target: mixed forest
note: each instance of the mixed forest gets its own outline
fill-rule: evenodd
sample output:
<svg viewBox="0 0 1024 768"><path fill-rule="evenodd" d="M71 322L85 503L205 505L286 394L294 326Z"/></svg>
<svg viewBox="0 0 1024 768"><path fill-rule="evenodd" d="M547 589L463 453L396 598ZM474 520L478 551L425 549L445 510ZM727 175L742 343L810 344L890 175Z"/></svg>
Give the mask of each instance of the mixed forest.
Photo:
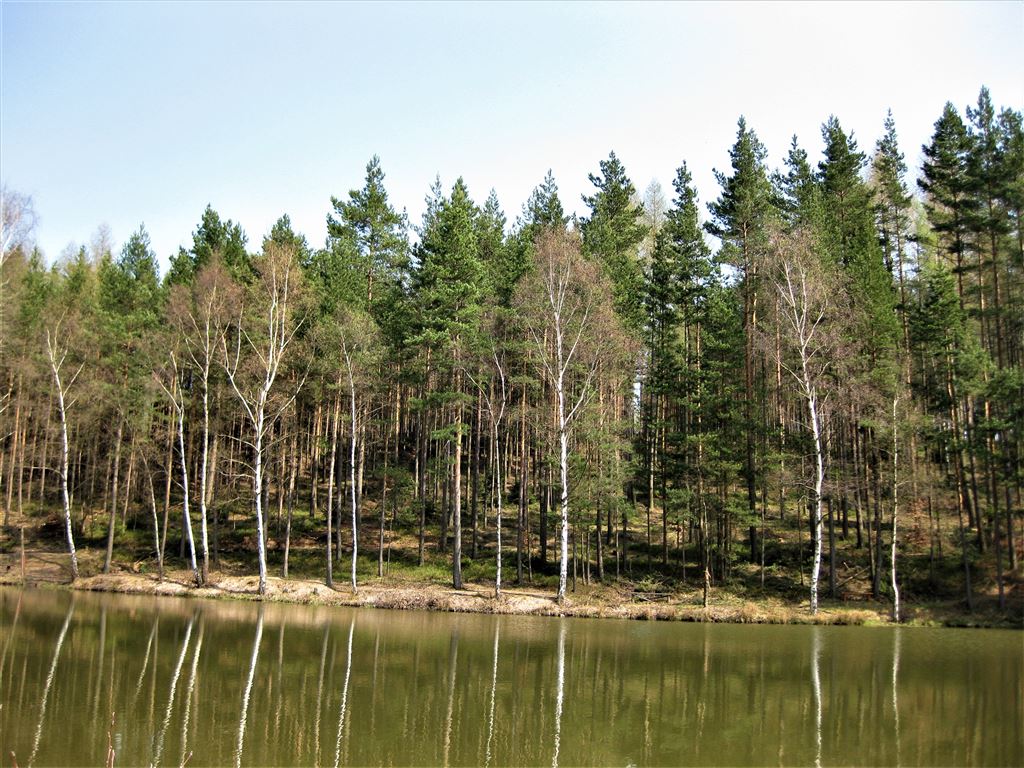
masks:
<svg viewBox="0 0 1024 768"><path fill-rule="evenodd" d="M640 193L614 152L597 164L583 217L567 216L550 171L511 221L493 192L476 201L464 181L429 186L423 220L413 224L389 203L382 163L374 156L359 187L325 202L328 239L316 248L283 217L257 242L210 206L163 275L143 226L116 251L105 234L51 262L33 246L35 216L30 198L5 188L0 273L0 549L15 552L19 530L64 552L74 579L84 549L97 569L185 570L198 585L225 567L257 574L261 593L269 577L302 576L350 586L399 574L492 586L533 583L552 587L559 602L579 584L626 583L651 591L690 588L707 604L720 588L781 595L818 609L819 597L886 600L898 619L903 604L936 599L1006 608L1019 599L1024 438L1024 137L1021 112L998 107L984 87L974 105L940 111L917 179L910 178L890 113L874 145L862 149L834 116L822 125L819 163L794 139L781 169L770 168L755 129L741 119L713 200L699 200L685 161L675 172L670 192L653 183Z"/></svg>

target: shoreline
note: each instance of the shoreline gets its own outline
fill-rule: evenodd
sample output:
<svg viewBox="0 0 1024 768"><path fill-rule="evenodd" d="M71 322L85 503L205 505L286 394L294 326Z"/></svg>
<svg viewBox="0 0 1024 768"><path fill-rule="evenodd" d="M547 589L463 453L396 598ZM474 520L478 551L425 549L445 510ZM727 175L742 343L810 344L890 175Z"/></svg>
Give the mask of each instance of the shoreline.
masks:
<svg viewBox="0 0 1024 768"><path fill-rule="evenodd" d="M700 591L653 597L603 586L568 595L561 607L555 601L553 592L525 587L503 588L501 600L494 599L493 587L471 584L460 590L434 583L412 582L385 584L366 582L354 594L348 585L329 588L321 581L293 578L268 577L267 594L258 596L256 576L235 576L217 572L211 573L210 583L202 587L191 586L189 571L171 571L161 581L156 575L124 572L86 576L69 583L47 578L29 578L26 583L10 571L0 576L0 585L27 588L51 588L81 591L218 600L259 601L277 603L482 614L748 624L802 624L807 625L894 626L886 605L849 607L825 603L813 617L805 605L788 603L774 598L745 599L725 592L714 594L707 609L700 605ZM1000 614L956 612L948 606L915 606L901 626L1000 628L1021 629L1024 624Z"/></svg>

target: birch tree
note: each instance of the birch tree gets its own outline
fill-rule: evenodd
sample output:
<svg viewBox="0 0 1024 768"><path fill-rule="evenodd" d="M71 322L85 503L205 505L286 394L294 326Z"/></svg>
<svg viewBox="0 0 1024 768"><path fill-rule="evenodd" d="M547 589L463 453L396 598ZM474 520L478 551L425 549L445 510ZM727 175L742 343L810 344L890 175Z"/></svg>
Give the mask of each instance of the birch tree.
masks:
<svg viewBox="0 0 1024 768"><path fill-rule="evenodd" d="M777 321L781 327L780 344L773 338L770 342L778 352L778 363L789 375L807 409L807 424L813 443L813 478L810 483L810 508L813 545L813 557L810 581L810 607L813 615L818 611L818 585L822 555L822 497L827 471L827 450L823 428L825 422L823 412L832 393L830 377L843 353L842 320L849 317L850 308L841 305L845 294L838 275L824 263L816 251L811 236L803 229L791 234L775 234L771 241L770 282L779 300Z"/></svg>
<svg viewBox="0 0 1024 768"><path fill-rule="evenodd" d="M520 289L519 304L523 321L533 345L539 374L547 380L553 390L560 473L560 551L558 603L564 602L567 582L570 489L569 474L571 443L574 427L595 390L594 383L599 368L628 346L612 309L613 302L611 289L598 265L582 258L578 237L574 234L547 229L538 236L535 246L533 270L525 279Z"/></svg>
<svg viewBox="0 0 1024 768"><path fill-rule="evenodd" d="M56 395L56 403L60 425L61 443L61 454L59 474L61 486L61 496L66 536L70 557L72 580L77 579L79 574L78 562L72 527L68 476L69 466L68 412L74 401L68 399L69 393L83 368L84 363L79 365L72 375L68 376L65 367L71 345L62 320L57 321L53 329L46 329L46 345L47 357Z"/></svg>
<svg viewBox="0 0 1024 768"><path fill-rule="evenodd" d="M169 354L170 368L161 375L157 375L157 382L172 405L177 423L177 435L180 461L184 533L187 544L193 578L197 586L202 583L197 561L190 507L189 474L185 444L185 413L187 405L185 400L182 379L182 372L179 365L176 350L172 349Z"/></svg>
<svg viewBox="0 0 1024 768"><path fill-rule="evenodd" d="M7 272L4 268L9 258L17 248L25 246L29 241L36 222L36 216L31 198L8 189L4 186L0 186L0 354L6 345L6 312L11 305L8 290L9 278ZM6 404L6 396L0 396L0 414Z"/></svg>
<svg viewBox="0 0 1024 768"><path fill-rule="evenodd" d="M297 309L302 280L295 248L269 241L264 244L264 252L255 265L259 274L246 310L244 303L234 327L221 339L223 366L230 385L240 404L251 435L244 441L252 451L252 483L257 531L257 549L259 568L259 594L265 594L267 575L265 522L263 509L264 457L268 435L273 424L294 398L295 392L285 398L271 399L274 385L286 354L302 322Z"/></svg>
<svg viewBox="0 0 1024 768"><path fill-rule="evenodd" d="M357 576L359 499L357 469L357 449L362 426L358 415L365 410L360 402L368 385L367 380L369 373L378 369L378 364L374 359L377 337L377 329L371 318L364 313L345 311L339 323L340 333L339 343L348 387L350 412L349 487L352 539L351 572L351 584L353 592L358 590Z"/></svg>
<svg viewBox="0 0 1024 768"><path fill-rule="evenodd" d="M202 267L189 286L175 286L170 303L170 317L184 343L188 359L197 375L202 405L202 427L199 480L200 536L202 555L202 584L209 580L208 491L210 443L210 392L211 376L221 349L226 321L237 302L237 289L220 262L219 255L215 254L212 262Z"/></svg>

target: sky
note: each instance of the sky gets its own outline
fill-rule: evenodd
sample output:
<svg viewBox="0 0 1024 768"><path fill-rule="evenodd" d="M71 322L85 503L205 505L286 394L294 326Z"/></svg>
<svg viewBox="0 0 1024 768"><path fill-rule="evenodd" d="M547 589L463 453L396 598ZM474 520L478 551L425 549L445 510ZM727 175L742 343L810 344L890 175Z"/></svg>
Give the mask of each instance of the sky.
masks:
<svg viewBox="0 0 1024 768"><path fill-rule="evenodd" d="M912 178L944 104L950 100L963 113L987 84L997 105L1021 110L1024 100L1024 2L903 3L412 3L0 2L0 181L7 189L31 196L38 218L35 241L52 261L71 243L88 244L102 224L118 248L143 223L162 264L190 238L207 204L244 227L252 250L284 212L315 247L324 243L330 199L362 186L369 157L379 154L391 202L418 224L429 187L438 174L446 190L462 175L478 203L494 188L511 223L549 167L554 172L566 210L586 213L580 196L593 191L587 176L614 150L640 193L656 178L669 193L676 167L687 161L703 203L718 197L713 169L726 170L740 114L767 146L769 167L780 167L794 133L814 161L821 156L821 124L833 113L870 153L891 108Z"/></svg>

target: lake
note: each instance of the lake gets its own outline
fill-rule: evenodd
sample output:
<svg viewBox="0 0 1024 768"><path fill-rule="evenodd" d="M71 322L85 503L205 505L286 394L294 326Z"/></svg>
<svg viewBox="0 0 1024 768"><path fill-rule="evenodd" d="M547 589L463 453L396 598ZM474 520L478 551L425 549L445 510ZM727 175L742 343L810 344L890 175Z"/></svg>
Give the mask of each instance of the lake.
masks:
<svg viewBox="0 0 1024 768"><path fill-rule="evenodd" d="M0 761L20 765L103 765L113 748L115 765L562 765L1023 765L1024 756L1024 635L1016 631L869 627L746 626L426 613L0 588Z"/></svg>

